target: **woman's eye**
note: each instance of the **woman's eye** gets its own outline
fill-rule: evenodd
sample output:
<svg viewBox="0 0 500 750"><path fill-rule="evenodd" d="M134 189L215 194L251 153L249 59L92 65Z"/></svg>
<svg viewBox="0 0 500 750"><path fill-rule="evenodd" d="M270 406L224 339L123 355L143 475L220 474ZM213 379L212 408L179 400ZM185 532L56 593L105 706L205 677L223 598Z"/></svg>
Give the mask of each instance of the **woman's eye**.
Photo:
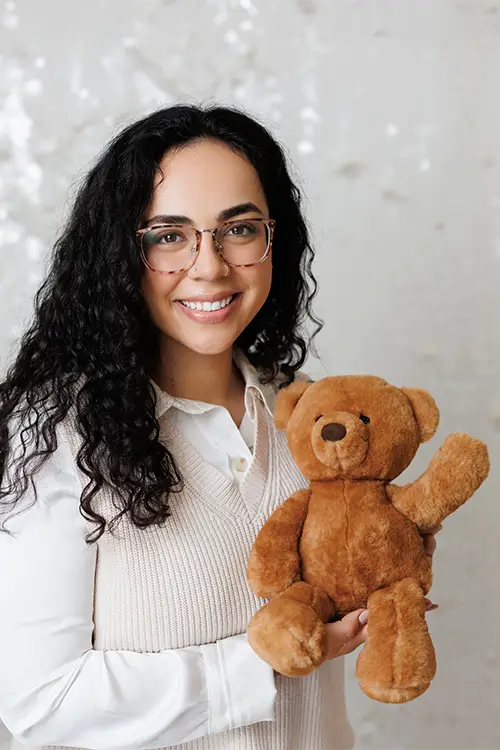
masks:
<svg viewBox="0 0 500 750"><path fill-rule="evenodd" d="M366 424L370 423L370 418L367 416L363 414L361 414L360 417L361 421L362 421Z"/></svg>
<svg viewBox="0 0 500 750"><path fill-rule="evenodd" d="M238 224L238 225L230 227L226 233L227 234L235 236L243 236L246 234L250 234L254 233L254 229L252 225L248 224ZM238 231L240 230L247 230L245 231Z"/></svg>
<svg viewBox="0 0 500 750"><path fill-rule="evenodd" d="M157 238L157 242L163 244L174 244L175 242L175 238L180 236L175 232L170 232L172 233L168 233L161 235Z"/></svg>

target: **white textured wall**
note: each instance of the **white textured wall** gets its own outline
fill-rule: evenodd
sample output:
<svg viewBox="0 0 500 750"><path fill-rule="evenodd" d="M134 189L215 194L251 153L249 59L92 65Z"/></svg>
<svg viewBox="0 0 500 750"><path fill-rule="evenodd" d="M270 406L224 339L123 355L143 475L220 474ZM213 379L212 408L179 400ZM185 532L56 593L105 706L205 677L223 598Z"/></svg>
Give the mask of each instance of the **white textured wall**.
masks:
<svg viewBox="0 0 500 750"><path fill-rule="evenodd" d="M66 210L68 192L110 135L132 119L166 102L209 100L241 104L266 121L288 149L305 190L318 253L316 270L321 282L317 308L327 323L319 341L323 364L310 360L312 374L362 372L382 375L395 384L427 387L443 410L440 432L405 475L411 479L423 468L447 432L467 429L488 442L494 464L491 477L472 502L447 521L439 540L432 596L442 607L428 617L439 660L438 674L430 690L418 700L399 708L378 704L364 697L353 678L354 660L348 659L348 702L360 750L500 749L499 503L500 367L500 273L500 5L497 1L323 0L99 0L9 1L0 4L0 368L8 362L43 273L45 255Z"/></svg>

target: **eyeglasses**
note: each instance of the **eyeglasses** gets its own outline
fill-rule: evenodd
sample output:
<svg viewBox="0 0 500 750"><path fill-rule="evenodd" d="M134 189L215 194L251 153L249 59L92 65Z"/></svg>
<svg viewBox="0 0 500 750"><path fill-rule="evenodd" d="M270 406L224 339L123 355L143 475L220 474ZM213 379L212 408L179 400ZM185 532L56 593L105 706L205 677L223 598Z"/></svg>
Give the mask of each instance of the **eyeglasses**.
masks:
<svg viewBox="0 0 500 750"><path fill-rule="evenodd" d="M266 259L271 248L275 223L273 219L254 218L234 220L224 223L213 229L197 229L191 226L182 225L160 224L138 230L135 234L140 241L141 256L144 262L151 270L169 274L188 270L195 262L199 254L203 232L211 232L216 250L226 263L233 267L246 267L261 263Z"/></svg>

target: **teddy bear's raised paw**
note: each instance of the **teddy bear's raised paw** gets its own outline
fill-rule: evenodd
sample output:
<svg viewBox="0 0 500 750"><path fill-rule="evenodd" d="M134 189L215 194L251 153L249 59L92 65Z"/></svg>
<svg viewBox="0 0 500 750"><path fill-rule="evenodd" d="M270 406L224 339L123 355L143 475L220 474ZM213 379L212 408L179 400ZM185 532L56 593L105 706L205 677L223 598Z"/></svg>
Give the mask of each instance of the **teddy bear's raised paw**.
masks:
<svg viewBox="0 0 500 750"><path fill-rule="evenodd" d="M451 451L459 460L458 468L470 469L474 469L480 478L480 483L487 475L490 467L489 460L488 448L481 440L466 433L454 433L447 436L443 444L442 449L447 452Z"/></svg>
<svg viewBox="0 0 500 750"><path fill-rule="evenodd" d="M490 467L488 448L481 440L466 433L454 433L447 436L431 463L430 472L431 479L435 479L438 485L440 494L445 489L452 495L463 502L471 497L481 485L488 475Z"/></svg>

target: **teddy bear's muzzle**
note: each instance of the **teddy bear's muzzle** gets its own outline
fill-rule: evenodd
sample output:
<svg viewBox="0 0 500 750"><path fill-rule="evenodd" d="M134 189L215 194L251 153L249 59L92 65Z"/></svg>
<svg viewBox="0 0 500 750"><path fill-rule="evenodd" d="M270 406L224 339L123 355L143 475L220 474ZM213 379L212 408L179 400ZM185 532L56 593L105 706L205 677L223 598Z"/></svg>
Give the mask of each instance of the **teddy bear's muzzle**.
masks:
<svg viewBox="0 0 500 750"><path fill-rule="evenodd" d="M311 436L313 450L318 460L325 465L339 472L349 471L358 466L365 460L368 451L369 441L369 434L367 426L358 417L346 412L331 412L321 416L314 426Z"/></svg>

